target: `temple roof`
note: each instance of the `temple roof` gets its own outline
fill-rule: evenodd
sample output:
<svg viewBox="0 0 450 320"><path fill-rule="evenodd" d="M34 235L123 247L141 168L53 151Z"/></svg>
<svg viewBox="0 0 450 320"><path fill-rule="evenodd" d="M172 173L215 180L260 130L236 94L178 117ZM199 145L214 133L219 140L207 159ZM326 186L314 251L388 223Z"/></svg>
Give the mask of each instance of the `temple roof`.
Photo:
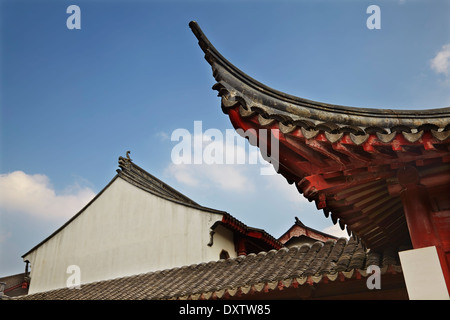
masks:
<svg viewBox="0 0 450 320"><path fill-rule="evenodd" d="M293 131L296 127L309 132L309 135L315 135L319 131L327 132L330 141L334 142L343 137L343 133L350 133L355 136L354 141L363 141L370 133L376 133L378 138L382 141L392 140L392 133L401 132L407 140L416 141L421 137L424 131L430 131L435 139L444 140L450 136L450 107L444 108L424 110L402 110L361 108L344 106L308 100L278 91L265 85L250 77L232 64L220 54L210 42L194 20L189 25L197 38L200 46L213 70L213 75L217 82L213 88L218 91L222 99L222 108L227 109L239 104L241 115L245 117L255 114L260 115L260 121L265 124L271 120L279 121L285 126L285 130Z"/></svg>
<svg viewBox="0 0 450 320"><path fill-rule="evenodd" d="M287 246L291 241L292 239L304 237L305 238L310 239L310 241L320 241L324 242L331 239L335 239L339 238L334 236L312 228L307 226L297 217L295 217L295 221L294 225L290 228L282 235L277 239L282 243Z"/></svg>
<svg viewBox="0 0 450 320"><path fill-rule="evenodd" d="M435 212L448 209L448 195L450 191L450 108L422 110L403 110L356 108L313 101L293 96L273 89L255 80L234 66L220 54L208 40L196 22L190 22L190 26L198 41L207 61L211 65L213 76L217 82L213 87L221 98L221 106L224 113L228 115L234 128L243 131L251 144L266 145L267 154L261 149L262 156L274 165L278 173L284 176L289 184L293 184L310 201L314 201L317 207L350 235L361 238L369 248L381 250L392 245L411 244L400 195L408 179L415 179L430 192ZM279 158L273 156L273 146L278 147ZM274 137L278 144L272 143ZM251 134L257 139L250 139Z"/></svg>
<svg viewBox="0 0 450 320"><path fill-rule="evenodd" d="M211 227L212 230L216 230L217 226L221 225L242 237L246 239L249 252L254 252L265 251L269 248L274 249L279 249L283 247L283 244L277 239L262 229L248 226L231 215L227 213L224 213L221 221L214 223Z"/></svg>
<svg viewBox="0 0 450 320"><path fill-rule="evenodd" d="M232 258L181 267L91 283L81 285L80 289L65 288L19 297L25 300L80 300L105 299L109 300L170 299L208 299L237 298L247 296L251 298L259 294L265 294L291 288L310 287L323 282L325 287L329 282L344 283L348 281L363 281L364 292L370 292L365 286L365 277L372 275L366 271L369 265L379 266L382 275L402 274L397 251L386 251L381 254L365 250L359 241L342 239L330 240L325 243L319 242L309 245L298 246ZM318 293L310 291L311 295Z"/></svg>

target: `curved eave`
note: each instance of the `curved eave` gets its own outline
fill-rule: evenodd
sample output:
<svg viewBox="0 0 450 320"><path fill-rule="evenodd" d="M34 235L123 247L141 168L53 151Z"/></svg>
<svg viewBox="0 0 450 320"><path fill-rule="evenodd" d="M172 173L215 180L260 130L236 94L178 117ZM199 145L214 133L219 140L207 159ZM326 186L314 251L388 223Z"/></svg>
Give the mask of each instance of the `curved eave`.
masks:
<svg viewBox="0 0 450 320"><path fill-rule="evenodd" d="M431 131L442 137L448 138L450 130L450 108L446 108L423 110L401 110L360 108L337 105L308 100L284 93L271 88L250 77L232 64L220 54L210 42L195 21L191 21L189 25L199 42L201 48L205 54L205 58L212 67L214 77L217 82L213 88L217 90L222 98L223 111L227 113L227 109L239 104L249 114L257 113L267 119L276 119L286 125L296 125L308 130L319 130L324 129L331 133L344 133L349 132L360 135L372 133L389 134L393 132L399 132L414 133L424 131Z"/></svg>
<svg viewBox="0 0 450 320"><path fill-rule="evenodd" d="M262 157L274 165L276 171L297 187L298 191L310 201L314 201L318 209L323 209L324 214L349 234L360 239L371 249L381 250L392 245L411 245L401 200L398 194L397 169L407 166L414 166L418 169L422 184L431 190L438 191L440 197L448 188L448 172L450 160L450 108L416 111L358 108L332 105L299 98L272 89L251 78L227 61L211 44L194 21L189 24L196 36L217 82L212 88L218 90L223 110L229 117L234 128L254 145L265 144L268 150L261 150ZM272 157L272 143L279 156Z"/></svg>

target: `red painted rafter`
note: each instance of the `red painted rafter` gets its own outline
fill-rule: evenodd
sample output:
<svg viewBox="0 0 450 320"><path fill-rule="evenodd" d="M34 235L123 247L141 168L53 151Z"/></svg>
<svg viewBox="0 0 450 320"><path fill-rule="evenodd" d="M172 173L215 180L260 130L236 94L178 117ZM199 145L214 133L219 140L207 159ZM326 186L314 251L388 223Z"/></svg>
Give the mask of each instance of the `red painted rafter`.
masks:
<svg viewBox="0 0 450 320"><path fill-rule="evenodd" d="M260 122L260 115L248 113L242 118L238 104L226 110L234 127L244 130L254 130L259 145L269 142L268 136L258 136L258 129L276 130L271 133L278 139L280 151L279 170L290 182L295 182L299 191L311 201L315 200L317 208L323 209L327 217L330 211L332 219L343 228L347 225L352 231L365 238L365 242L376 247L388 244L389 239L395 241L405 237L398 232L406 227L401 204L398 200L391 200L395 184L396 171L406 164L413 163L421 167L440 164L450 161L450 153L448 147L448 141L435 139L429 132L418 134L395 133L388 138L372 134L365 136L357 136L350 133L340 134L331 134L321 131L311 131L280 124L276 121L263 120L264 126ZM447 181L447 175L436 176L426 175L423 180L435 184Z"/></svg>

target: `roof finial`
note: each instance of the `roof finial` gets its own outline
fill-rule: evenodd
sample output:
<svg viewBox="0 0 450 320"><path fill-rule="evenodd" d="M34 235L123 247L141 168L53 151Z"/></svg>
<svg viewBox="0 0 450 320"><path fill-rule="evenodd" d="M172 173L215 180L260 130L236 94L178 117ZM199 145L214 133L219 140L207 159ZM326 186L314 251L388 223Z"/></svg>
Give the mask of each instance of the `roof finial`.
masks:
<svg viewBox="0 0 450 320"><path fill-rule="evenodd" d="M119 165L119 167L123 170L131 170L132 164L132 160L129 155L130 153L130 151L127 151L126 154L126 158L119 156L119 161L118 159ZM118 169L115 171L120 172L120 170Z"/></svg>
<svg viewBox="0 0 450 320"><path fill-rule="evenodd" d="M295 218L295 224L299 225L300 226L305 226L296 215Z"/></svg>

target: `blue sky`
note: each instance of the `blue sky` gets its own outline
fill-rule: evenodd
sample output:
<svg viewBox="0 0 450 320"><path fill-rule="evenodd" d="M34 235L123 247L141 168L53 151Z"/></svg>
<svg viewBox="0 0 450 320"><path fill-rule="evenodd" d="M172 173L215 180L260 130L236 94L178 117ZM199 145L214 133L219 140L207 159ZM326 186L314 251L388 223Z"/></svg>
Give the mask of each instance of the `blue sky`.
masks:
<svg viewBox="0 0 450 320"><path fill-rule="evenodd" d="M210 69L188 25L189 21L196 20L210 40L229 61L254 78L278 90L308 99L343 105L374 108L425 109L450 106L450 1L233 1L1 1L0 19L0 276L23 272L22 255L54 231L80 209L114 177L118 158L129 150L135 163L203 205L226 211L250 226L262 228L277 237L293 224L295 215L312 228L323 230L331 226L331 221L300 195L278 175L261 176L256 165L234 165L218 166L194 165L174 166L170 153L177 142L170 139L172 132L181 127L193 133L195 121L202 121L203 130L214 128L224 132L233 127L220 108L220 100L211 88L214 82ZM68 30L66 8L73 3L81 8L81 30ZM381 8L381 30L368 30L366 8L373 3Z"/></svg>

